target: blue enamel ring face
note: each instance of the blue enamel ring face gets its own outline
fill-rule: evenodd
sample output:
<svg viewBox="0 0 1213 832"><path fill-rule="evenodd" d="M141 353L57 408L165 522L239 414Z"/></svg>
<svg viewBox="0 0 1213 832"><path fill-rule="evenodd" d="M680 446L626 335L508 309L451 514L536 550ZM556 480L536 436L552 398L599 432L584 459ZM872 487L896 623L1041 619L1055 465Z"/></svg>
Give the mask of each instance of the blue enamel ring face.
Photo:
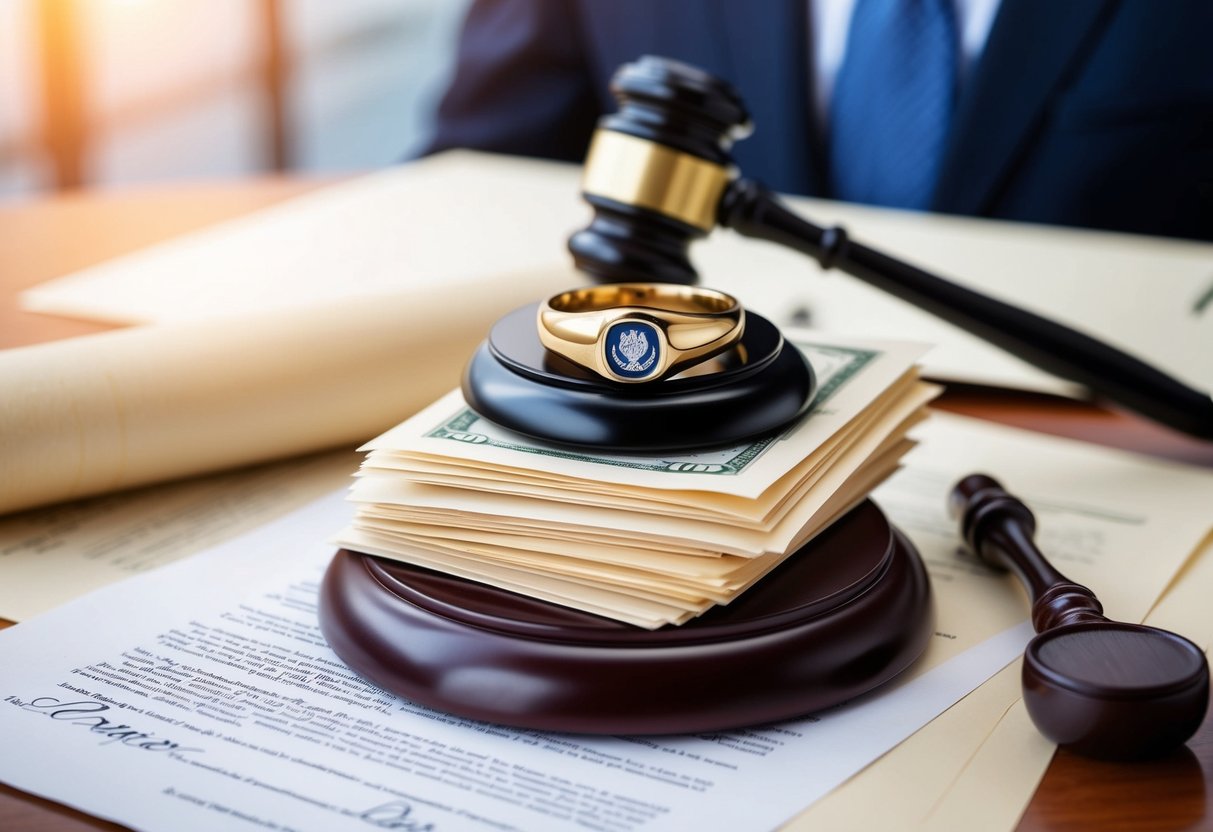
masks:
<svg viewBox="0 0 1213 832"><path fill-rule="evenodd" d="M625 320L610 325L603 339L604 364L617 377L628 380L644 380L653 376L662 369L663 364L661 360L662 342L656 327L643 321Z"/></svg>

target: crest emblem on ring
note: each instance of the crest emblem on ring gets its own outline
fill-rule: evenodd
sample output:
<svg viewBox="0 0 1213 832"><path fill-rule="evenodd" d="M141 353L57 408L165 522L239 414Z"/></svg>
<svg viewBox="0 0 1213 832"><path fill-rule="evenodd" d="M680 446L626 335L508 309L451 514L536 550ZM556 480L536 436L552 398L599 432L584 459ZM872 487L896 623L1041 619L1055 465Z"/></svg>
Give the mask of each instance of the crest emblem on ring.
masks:
<svg viewBox="0 0 1213 832"><path fill-rule="evenodd" d="M629 362L627 369L639 369L635 364L648 350L648 341L645 333L634 330L628 330L620 335L619 342L619 350Z"/></svg>
<svg viewBox="0 0 1213 832"><path fill-rule="evenodd" d="M606 337L605 350L609 367L617 376L631 380L641 380L652 374L657 368L660 349L660 342L654 327L646 323L635 321L623 321L615 324L609 328Z"/></svg>

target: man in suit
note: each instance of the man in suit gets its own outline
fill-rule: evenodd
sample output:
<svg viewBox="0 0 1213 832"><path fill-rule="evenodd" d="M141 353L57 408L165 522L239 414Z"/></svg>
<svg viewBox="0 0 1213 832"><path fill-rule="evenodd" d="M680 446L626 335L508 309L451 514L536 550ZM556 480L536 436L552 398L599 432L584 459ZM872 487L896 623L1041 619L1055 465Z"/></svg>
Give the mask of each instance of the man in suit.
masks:
<svg viewBox="0 0 1213 832"><path fill-rule="evenodd" d="M1213 240L1213 2L1199 0L882 0L476 0L465 23L455 77L443 101L430 151L461 147L580 161L599 114L616 109L607 87L617 67L644 54L662 55L697 65L734 83L750 108L758 130L734 149L741 171L777 190L961 214ZM925 61L947 74L929 82L946 91L944 108L896 106L896 102L931 100L924 91L894 90L863 112L862 93L885 83L858 67L873 16L885 15L885 37L904 35L908 26L891 15L926 5L942 20L913 28L951 38L954 56L940 62L936 48L919 43L905 71L885 70L894 83L926 76ZM895 141L928 147L895 165L894 173L926 170L926 180L899 195L865 191L850 175L892 157L877 146L869 164L855 149L883 131ZM870 54L889 56L902 47L879 43Z"/></svg>

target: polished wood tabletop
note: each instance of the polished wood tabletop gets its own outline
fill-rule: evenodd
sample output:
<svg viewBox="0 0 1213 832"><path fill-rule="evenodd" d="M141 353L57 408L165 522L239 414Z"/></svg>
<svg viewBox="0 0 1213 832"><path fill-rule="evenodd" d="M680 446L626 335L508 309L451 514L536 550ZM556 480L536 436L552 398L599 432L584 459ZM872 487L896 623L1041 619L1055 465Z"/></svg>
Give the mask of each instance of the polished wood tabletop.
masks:
<svg viewBox="0 0 1213 832"><path fill-rule="evenodd" d="M327 184L325 179L268 178L264 179L46 197L0 205L0 348L11 348L106 330L106 324L31 314L20 309L17 294L26 287L173 236L255 210ZM1164 760L1143 764L1099 763L1059 751L1019 825L1020 832L1088 831L1171 832L1213 829L1213 813L1208 812L1206 795L1213 793L1213 719L1208 719L1184 750ZM1040 431L1133 450L1213 468L1213 444L1189 440L1130 415L1053 397L967 387L950 387L938 404L944 409ZM73 830L122 828L0 785L0 830ZM21 753L0 743L1 753Z"/></svg>

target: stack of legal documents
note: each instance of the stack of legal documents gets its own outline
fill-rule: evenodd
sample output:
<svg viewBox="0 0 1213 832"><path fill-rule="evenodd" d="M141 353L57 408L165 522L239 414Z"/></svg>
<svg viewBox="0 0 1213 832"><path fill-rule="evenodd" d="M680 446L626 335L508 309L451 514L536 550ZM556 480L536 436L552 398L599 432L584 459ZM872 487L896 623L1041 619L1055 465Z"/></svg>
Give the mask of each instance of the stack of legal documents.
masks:
<svg viewBox="0 0 1213 832"><path fill-rule="evenodd" d="M937 388L919 380L916 363L924 348L901 343L822 340L800 335L788 338L806 353L818 376L818 390L809 414L776 434L728 448L664 454L614 454L550 445L505 430L472 412L457 390L363 447L368 453L350 493L358 508L353 525L339 534L335 542L348 549L410 563L647 628L683 623L718 604L727 604L860 500L899 466L899 460L914 445L906 433L921 420Z"/></svg>

